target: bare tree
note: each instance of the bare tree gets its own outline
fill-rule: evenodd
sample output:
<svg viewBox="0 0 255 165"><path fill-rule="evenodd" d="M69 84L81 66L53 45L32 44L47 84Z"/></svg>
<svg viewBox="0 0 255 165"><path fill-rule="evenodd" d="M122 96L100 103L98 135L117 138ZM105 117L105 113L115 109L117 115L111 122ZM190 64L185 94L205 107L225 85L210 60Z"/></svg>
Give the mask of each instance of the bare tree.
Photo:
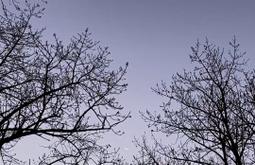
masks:
<svg viewBox="0 0 255 165"><path fill-rule="evenodd" d="M152 139L154 139L149 141L147 136L144 135L141 140L135 138L134 143L138 149L138 154L134 155L133 158L133 164L142 165L163 165L161 164L170 165L177 165L175 161L170 159L167 157L161 155L161 153L157 152L158 148L161 144L156 141L155 137L152 137ZM150 145L150 142L155 142L154 144Z"/></svg>
<svg viewBox="0 0 255 165"><path fill-rule="evenodd" d="M112 128L122 122L129 117L129 114L124 114L120 111L124 108L117 103L116 96L125 91L127 84L123 83L127 65L123 68L121 67L117 70L113 70L109 67L112 61L109 57L110 53L107 48L99 46L99 42L93 41L90 33L86 30L72 38L69 44L64 45L54 33L52 42L42 40L44 29L40 30L33 28L31 21L36 18L40 18L43 14L44 9L42 6L45 1L12 1L1 2L0 29L0 151L2 164L17 164L22 162L16 160L11 150L14 146L21 138L34 135L53 143L48 146L49 154L41 156L40 165L61 163L62 164L88 164L118 163L118 159L111 159L113 162L108 159L112 153L108 152L107 147L99 146L96 142L103 132L111 130L118 134L122 133Z"/></svg>
<svg viewBox="0 0 255 165"><path fill-rule="evenodd" d="M207 41L203 44L197 42L195 46L191 47L192 51L190 58L195 65L192 71L184 71L173 76L170 85L163 82L152 90L157 94L168 100L162 106L162 111L153 113L148 111L142 114L143 118L155 132L159 132L168 136L170 141L177 142L170 145L160 143L156 138L155 143L156 148L152 150L156 155L161 156L170 161L161 164L166 164L172 161L180 164L227 165L234 164L239 165L255 163L255 135L255 74L254 70L247 70L246 66L247 62L243 56L245 53L240 52L238 43L235 38L229 43L231 48L227 53L223 50ZM141 151L146 152L151 151L147 149L145 145L141 145Z"/></svg>

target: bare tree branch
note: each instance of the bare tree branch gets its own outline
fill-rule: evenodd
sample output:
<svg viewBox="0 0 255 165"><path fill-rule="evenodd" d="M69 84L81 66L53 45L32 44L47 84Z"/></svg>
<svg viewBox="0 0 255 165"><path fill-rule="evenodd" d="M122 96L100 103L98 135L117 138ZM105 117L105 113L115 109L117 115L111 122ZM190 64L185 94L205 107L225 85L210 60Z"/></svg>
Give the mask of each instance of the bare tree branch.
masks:
<svg viewBox="0 0 255 165"><path fill-rule="evenodd" d="M96 164L100 161L110 162L110 159L99 160L101 159L97 154L113 156L106 148L97 144L97 140L103 132L111 130L118 134L113 128L127 119L131 115L121 113L123 107L117 103L116 97L126 90L127 84L124 83L127 65L116 70L112 70L110 65L112 61L109 57L109 53L108 48L100 47L99 42L91 40L91 34L86 30L71 39L70 43L65 45L54 33L52 42L43 40L43 33L45 29L39 30L34 29L31 23L31 20L42 17L44 9L43 6L44 1L10 1L6 5L5 1L1 1L2 12L0 16L0 150L3 164L13 164L15 159L10 152L13 147L21 138L33 135L37 135L43 139L52 139L53 144L49 147L50 155L44 155L39 164L55 164L60 162L65 164L92 163ZM18 160L14 163L19 164Z"/></svg>

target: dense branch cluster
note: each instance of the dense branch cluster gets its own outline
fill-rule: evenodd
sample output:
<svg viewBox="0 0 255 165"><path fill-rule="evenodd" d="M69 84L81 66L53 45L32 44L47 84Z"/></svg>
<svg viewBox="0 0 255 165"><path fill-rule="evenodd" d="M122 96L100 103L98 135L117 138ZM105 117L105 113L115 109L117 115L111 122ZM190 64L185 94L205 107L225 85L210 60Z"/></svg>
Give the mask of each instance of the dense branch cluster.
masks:
<svg viewBox="0 0 255 165"><path fill-rule="evenodd" d="M10 164L14 164L15 159L9 151L23 136L36 135L44 139L52 139L53 144L49 147L51 155L45 155L42 159L41 164L47 164L61 162L65 164L83 163L90 162L101 155L100 161L107 157L107 150L96 143L100 132L110 130L116 125L124 121L130 115L121 113L122 107L117 102L115 97L125 91L127 86L123 81L127 66L114 71L109 68L112 61L109 57L109 52L107 48L100 47L98 42L92 41L90 33L86 30L71 39L70 44L64 45L54 33L52 42L42 40L44 30L36 30L32 28L31 20L42 16L44 10L41 6L42 2L38 3L25 1L10 1L11 6L8 9L2 0L2 12L0 16L0 131L0 150L3 163Z"/></svg>
<svg viewBox="0 0 255 165"><path fill-rule="evenodd" d="M168 161L170 164L176 161L181 164L206 164L210 165L223 164L227 165L232 164L242 165L243 164L254 164L255 138L255 92L254 88L255 80L255 72L245 70L246 61L243 57L244 53L240 53L239 46L235 38L230 43L231 49L226 56L224 51L207 41L204 44L198 43L192 48L191 61L197 65L191 72L186 71L174 75L170 85L163 83L153 90L159 95L170 100L162 105L162 113L155 113L148 112L142 115L145 121L149 122L149 126L154 128L154 131L158 131L171 137L178 137L176 145L167 146L154 141L157 147L154 151L160 156L168 158L173 161ZM142 144L140 148L145 151L150 151Z"/></svg>

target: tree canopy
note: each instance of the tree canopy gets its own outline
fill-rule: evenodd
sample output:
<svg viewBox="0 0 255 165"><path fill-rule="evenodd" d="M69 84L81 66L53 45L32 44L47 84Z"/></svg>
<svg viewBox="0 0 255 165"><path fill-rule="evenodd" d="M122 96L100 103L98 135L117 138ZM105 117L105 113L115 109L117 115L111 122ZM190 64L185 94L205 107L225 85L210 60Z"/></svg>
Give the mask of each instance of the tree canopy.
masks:
<svg viewBox="0 0 255 165"><path fill-rule="evenodd" d="M196 42L195 46L191 47L192 53L190 56L191 62L196 66L190 71L184 70L184 73L178 73L172 77L170 84L163 82L152 89L155 93L168 100L162 106L162 110L154 113L149 111L142 113L142 117L155 132L159 132L168 136L173 141L177 142L171 145L163 144L155 139L154 149L151 149L145 141L138 143L141 153L145 153L140 157L147 162L153 161L149 164L205 164L210 165L223 164L227 165L234 164L238 165L249 164L254 164L255 130L255 71L246 67L247 61L244 57L244 53L240 51L240 46L235 37L229 44L231 49L227 51L210 43L207 39L205 43ZM138 156L136 160L141 160Z"/></svg>
<svg viewBox="0 0 255 165"><path fill-rule="evenodd" d="M41 165L46 164L55 164L59 163L66 164L97 164L119 162L108 152L107 147L98 145L97 141L101 134L107 131L112 130L117 134L121 132L113 129L114 127L128 118L130 114L120 111L124 108L117 102L116 97L126 90L125 76L127 65L116 70L111 69L111 64L110 53L107 47L100 46L99 42L93 40L88 30L78 34L71 39L69 43L65 44L54 33L52 42L44 40L45 29L38 29L33 27L32 21L41 17L44 11L44 1L1 1L0 28L0 144L1 164L21 164L25 162L17 160L11 150L19 140L25 137L35 135L52 143L48 146L49 152L41 156L39 160L34 162Z"/></svg>

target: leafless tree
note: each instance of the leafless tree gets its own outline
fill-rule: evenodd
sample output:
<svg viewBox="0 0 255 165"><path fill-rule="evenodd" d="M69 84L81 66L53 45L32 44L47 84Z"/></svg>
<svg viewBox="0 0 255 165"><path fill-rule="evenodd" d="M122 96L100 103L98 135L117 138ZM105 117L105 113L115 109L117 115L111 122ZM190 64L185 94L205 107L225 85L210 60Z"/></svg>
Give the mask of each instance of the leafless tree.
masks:
<svg viewBox="0 0 255 165"><path fill-rule="evenodd" d="M112 61L109 57L110 53L107 48L100 47L99 42L91 40L91 34L86 30L82 33L78 34L71 39L69 44L64 44L54 33L52 41L44 41L43 36L44 30L33 28L32 21L41 17L44 11L44 1L8 1L1 1L0 30L0 144L1 164L23 164L18 160L16 160L11 150L19 140L25 137L34 135L53 143L48 146L49 152L47 155L43 155L37 163L41 165L48 164L97 164L118 163L119 159L108 159L112 153L108 152L107 147L100 146L97 142L98 138L106 131L112 130L117 134L122 133L112 128L122 122L129 117L128 113L124 114L120 111L124 108L117 103L116 96L125 91L127 86L124 82L127 65L116 70L112 70L110 66Z"/></svg>
<svg viewBox="0 0 255 165"><path fill-rule="evenodd" d="M133 164L138 165L163 165L161 164L170 165L177 165L175 161L163 156L158 152L157 151L161 144L156 141L155 137L152 137L153 140L148 140L148 137L144 135L141 140L135 138L134 143L138 149L138 154L134 155L133 158ZM151 143L155 142L154 144L150 144L151 141Z"/></svg>
<svg viewBox="0 0 255 165"><path fill-rule="evenodd" d="M239 165L255 163L255 105L255 71L246 66L248 60L244 59L244 54L239 49L239 45L235 38L229 43L231 48L227 53L222 49L207 41L204 43L197 42L194 47L191 47L192 53L190 56L191 62L196 65L190 72L185 70L181 73L174 75L170 84L163 82L155 87L153 91L167 100L162 106L162 111L158 112L146 112L141 115L155 133L162 133L168 136L173 143L170 145L160 143L156 138L155 143L155 149L150 150L144 145L140 145L140 149L146 153L153 151L155 155L159 156L171 161L166 161L161 164L174 162L180 164L227 165L234 164Z"/></svg>

